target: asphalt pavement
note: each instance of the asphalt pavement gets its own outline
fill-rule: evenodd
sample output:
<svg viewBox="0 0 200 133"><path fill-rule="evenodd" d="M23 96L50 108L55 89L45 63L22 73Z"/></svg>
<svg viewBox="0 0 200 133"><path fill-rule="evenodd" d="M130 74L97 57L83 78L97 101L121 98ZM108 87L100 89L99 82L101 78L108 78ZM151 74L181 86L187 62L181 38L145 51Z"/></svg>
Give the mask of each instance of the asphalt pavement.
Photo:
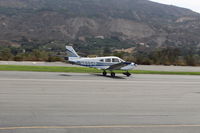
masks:
<svg viewBox="0 0 200 133"><path fill-rule="evenodd" d="M175 72L173 71L178 72L200 72L200 67L198 66L171 66L155 65L139 65L134 69L137 70L141 70L158 71L170 71ZM21 62L17 61L0 61L0 65L21 65L38 66L57 66L74 67L82 67L80 66L74 65L62 62L39 62L25 61Z"/></svg>
<svg viewBox="0 0 200 133"><path fill-rule="evenodd" d="M133 75L132 77L128 78L122 75L116 75L120 77L113 78L109 77L104 77L98 74L48 73L50 72L12 72L2 71L0 74L0 133L200 133L200 76L161 75Z"/></svg>

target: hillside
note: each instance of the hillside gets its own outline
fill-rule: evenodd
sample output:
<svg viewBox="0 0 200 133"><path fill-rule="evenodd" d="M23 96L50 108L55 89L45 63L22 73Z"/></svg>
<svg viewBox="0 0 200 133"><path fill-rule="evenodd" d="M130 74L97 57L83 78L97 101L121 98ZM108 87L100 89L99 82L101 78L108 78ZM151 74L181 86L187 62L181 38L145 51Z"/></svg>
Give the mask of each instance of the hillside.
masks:
<svg viewBox="0 0 200 133"><path fill-rule="evenodd" d="M200 14L193 12L190 10L173 6L165 5L156 3L146 0L0 0L0 45L14 45L18 46L23 45L44 45L53 42L67 43L68 42L76 44L79 49L82 49L83 53L93 49L107 46L113 49L132 48L136 51L139 50L152 50L156 48L170 47L187 48L193 48L197 50L200 48ZM89 49L88 46L92 46ZM89 54L97 53L96 52L91 53Z"/></svg>

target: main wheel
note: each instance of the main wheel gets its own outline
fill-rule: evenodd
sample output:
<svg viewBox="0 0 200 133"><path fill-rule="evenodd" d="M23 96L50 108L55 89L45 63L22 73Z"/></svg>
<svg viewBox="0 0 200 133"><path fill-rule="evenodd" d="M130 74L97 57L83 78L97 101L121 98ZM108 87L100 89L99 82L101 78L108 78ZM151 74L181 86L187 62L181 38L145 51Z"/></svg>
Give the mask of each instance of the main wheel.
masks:
<svg viewBox="0 0 200 133"><path fill-rule="evenodd" d="M111 77L115 77L115 73L113 72L111 72Z"/></svg>
<svg viewBox="0 0 200 133"><path fill-rule="evenodd" d="M102 76L106 76L107 74L107 72L105 70L102 74L104 75Z"/></svg>

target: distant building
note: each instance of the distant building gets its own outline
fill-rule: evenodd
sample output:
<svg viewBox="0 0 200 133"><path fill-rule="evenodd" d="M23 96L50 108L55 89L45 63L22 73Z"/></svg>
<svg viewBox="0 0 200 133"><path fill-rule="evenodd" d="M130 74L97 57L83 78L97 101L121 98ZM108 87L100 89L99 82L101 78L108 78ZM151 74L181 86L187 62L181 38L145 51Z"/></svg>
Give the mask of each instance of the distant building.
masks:
<svg viewBox="0 0 200 133"><path fill-rule="evenodd" d="M96 39L105 39L105 37L103 36L95 36Z"/></svg>

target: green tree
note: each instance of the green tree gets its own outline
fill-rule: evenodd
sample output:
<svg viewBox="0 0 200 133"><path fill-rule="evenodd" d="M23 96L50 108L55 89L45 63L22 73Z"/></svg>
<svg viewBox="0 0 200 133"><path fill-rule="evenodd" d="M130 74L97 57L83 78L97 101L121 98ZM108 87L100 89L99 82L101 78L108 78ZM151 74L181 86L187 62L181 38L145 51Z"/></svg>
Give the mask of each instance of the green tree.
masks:
<svg viewBox="0 0 200 133"><path fill-rule="evenodd" d="M186 65L191 66L193 66L197 65L194 55L187 55L184 57L186 64Z"/></svg>
<svg viewBox="0 0 200 133"><path fill-rule="evenodd" d="M7 60L12 60L13 58L13 54L12 54L10 49L9 48L5 48L1 50L0 53L0 59L2 60L9 61Z"/></svg>
<svg viewBox="0 0 200 133"><path fill-rule="evenodd" d="M19 60L34 61L48 61L49 55L49 53L45 51L41 50L34 49L32 52L20 53L16 55L15 60Z"/></svg>

